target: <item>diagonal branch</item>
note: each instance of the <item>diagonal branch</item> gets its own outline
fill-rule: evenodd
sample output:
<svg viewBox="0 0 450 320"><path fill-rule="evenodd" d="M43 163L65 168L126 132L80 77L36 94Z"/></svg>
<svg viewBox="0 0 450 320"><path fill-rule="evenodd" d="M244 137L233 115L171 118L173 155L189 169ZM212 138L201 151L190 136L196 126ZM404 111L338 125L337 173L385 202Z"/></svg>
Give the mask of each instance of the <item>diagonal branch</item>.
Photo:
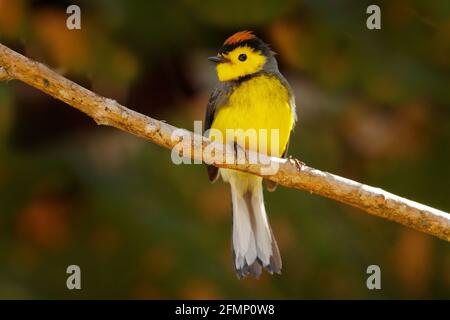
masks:
<svg viewBox="0 0 450 320"><path fill-rule="evenodd" d="M259 155L261 160L259 163L226 163L213 155L224 152L228 156L234 157L233 151L200 135L184 130L184 135L175 137L175 133L180 130L168 124L146 116L129 109L110 99L102 97L61 76L42 64L35 62L20 54L0 44L0 80L17 79L54 97L83 112L95 120L97 124L112 126L150 141L168 149L175 149L184 156L210 163L218 167L238 170L260 175L261 176L268 164L279 168L276 173L265 177L286 187L301 189L359 208L369 213L404 225L440 238L450 242L450 214L433 208L395 195L378 188L366 185L303 165L299 166L296 161Z"/></svg>

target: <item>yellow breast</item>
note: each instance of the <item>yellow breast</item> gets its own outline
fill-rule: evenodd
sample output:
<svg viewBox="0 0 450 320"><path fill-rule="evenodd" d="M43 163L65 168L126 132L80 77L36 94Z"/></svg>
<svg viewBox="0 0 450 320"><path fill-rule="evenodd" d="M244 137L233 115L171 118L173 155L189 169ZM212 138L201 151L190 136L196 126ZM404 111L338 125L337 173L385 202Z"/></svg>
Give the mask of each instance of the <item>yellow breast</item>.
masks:
<svg viewBox="0 0 450 320"><path fill-rule="evenodd" d="M225 105L220 107L216 113L214 120L212 124L212 128L221 131L224 138L227 134L227 129L235 129L233 139L242 145L242 141L245 141L245 148L269 154L270 155L280 157L284 151L288 142L290 133L294 123L294 116L291 109L289 93L286 87L275 76L261 75L252 78L242 83L234 89ZM256 139L256 146L252 141Z"/></svg>

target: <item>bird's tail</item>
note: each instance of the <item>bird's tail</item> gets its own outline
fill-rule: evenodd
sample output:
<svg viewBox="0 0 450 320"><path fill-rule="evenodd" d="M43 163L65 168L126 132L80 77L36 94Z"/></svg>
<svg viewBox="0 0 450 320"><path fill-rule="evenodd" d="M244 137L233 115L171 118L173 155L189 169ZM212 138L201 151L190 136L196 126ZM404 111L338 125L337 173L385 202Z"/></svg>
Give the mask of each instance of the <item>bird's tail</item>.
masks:
<svg viewBox="0 0 450 320"><path fill-rule="evenodd" d="M243 278L250 275L256 278L260 276L263 267L270 273L281 273L282 262L277 244L272 232L265 209L264 203L262 183L262 178L249 174L233 171L221 169L222 177L230 183L232 196L233 208L233 232L232 236L234 265L236 273L239 278Z"/></svg>

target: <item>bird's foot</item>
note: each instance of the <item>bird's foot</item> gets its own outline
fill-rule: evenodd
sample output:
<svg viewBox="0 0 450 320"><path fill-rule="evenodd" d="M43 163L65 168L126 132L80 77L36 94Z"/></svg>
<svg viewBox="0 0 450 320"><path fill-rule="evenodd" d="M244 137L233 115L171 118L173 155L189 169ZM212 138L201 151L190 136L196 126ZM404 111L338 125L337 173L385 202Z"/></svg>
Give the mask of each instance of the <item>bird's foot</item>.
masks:
<svg viewBox="0 0 450 320"><path fill-rule="evenodd" d="M304 165L305 167L305 163L291 156L289 156L288 159L289 162L295 165L298 171L301 171L303 167Z"/></svg>
<svg viewBox="0 0 450 320"><path fill-rule="evenodd" d="M240 146L235 140L233 143L233 148L234 154L236 161L237 164L241 164L246 163L247 154L246 153L245 149Z"/></svg>

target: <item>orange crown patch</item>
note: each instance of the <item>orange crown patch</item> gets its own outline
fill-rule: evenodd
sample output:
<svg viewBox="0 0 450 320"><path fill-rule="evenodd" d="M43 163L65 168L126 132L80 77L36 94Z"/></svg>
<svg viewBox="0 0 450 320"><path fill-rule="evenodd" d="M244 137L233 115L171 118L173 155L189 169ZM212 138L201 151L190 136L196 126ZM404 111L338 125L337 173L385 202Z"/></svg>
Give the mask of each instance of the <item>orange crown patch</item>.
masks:
<svg viewBox="0 0 450 320"><path fill-rule="evenodd" d="M256 38L252 31L250 31L244 30L246 31L241 31L234 34L225 40L224 45L231 45L236 44L240 42Z"/></svg>

